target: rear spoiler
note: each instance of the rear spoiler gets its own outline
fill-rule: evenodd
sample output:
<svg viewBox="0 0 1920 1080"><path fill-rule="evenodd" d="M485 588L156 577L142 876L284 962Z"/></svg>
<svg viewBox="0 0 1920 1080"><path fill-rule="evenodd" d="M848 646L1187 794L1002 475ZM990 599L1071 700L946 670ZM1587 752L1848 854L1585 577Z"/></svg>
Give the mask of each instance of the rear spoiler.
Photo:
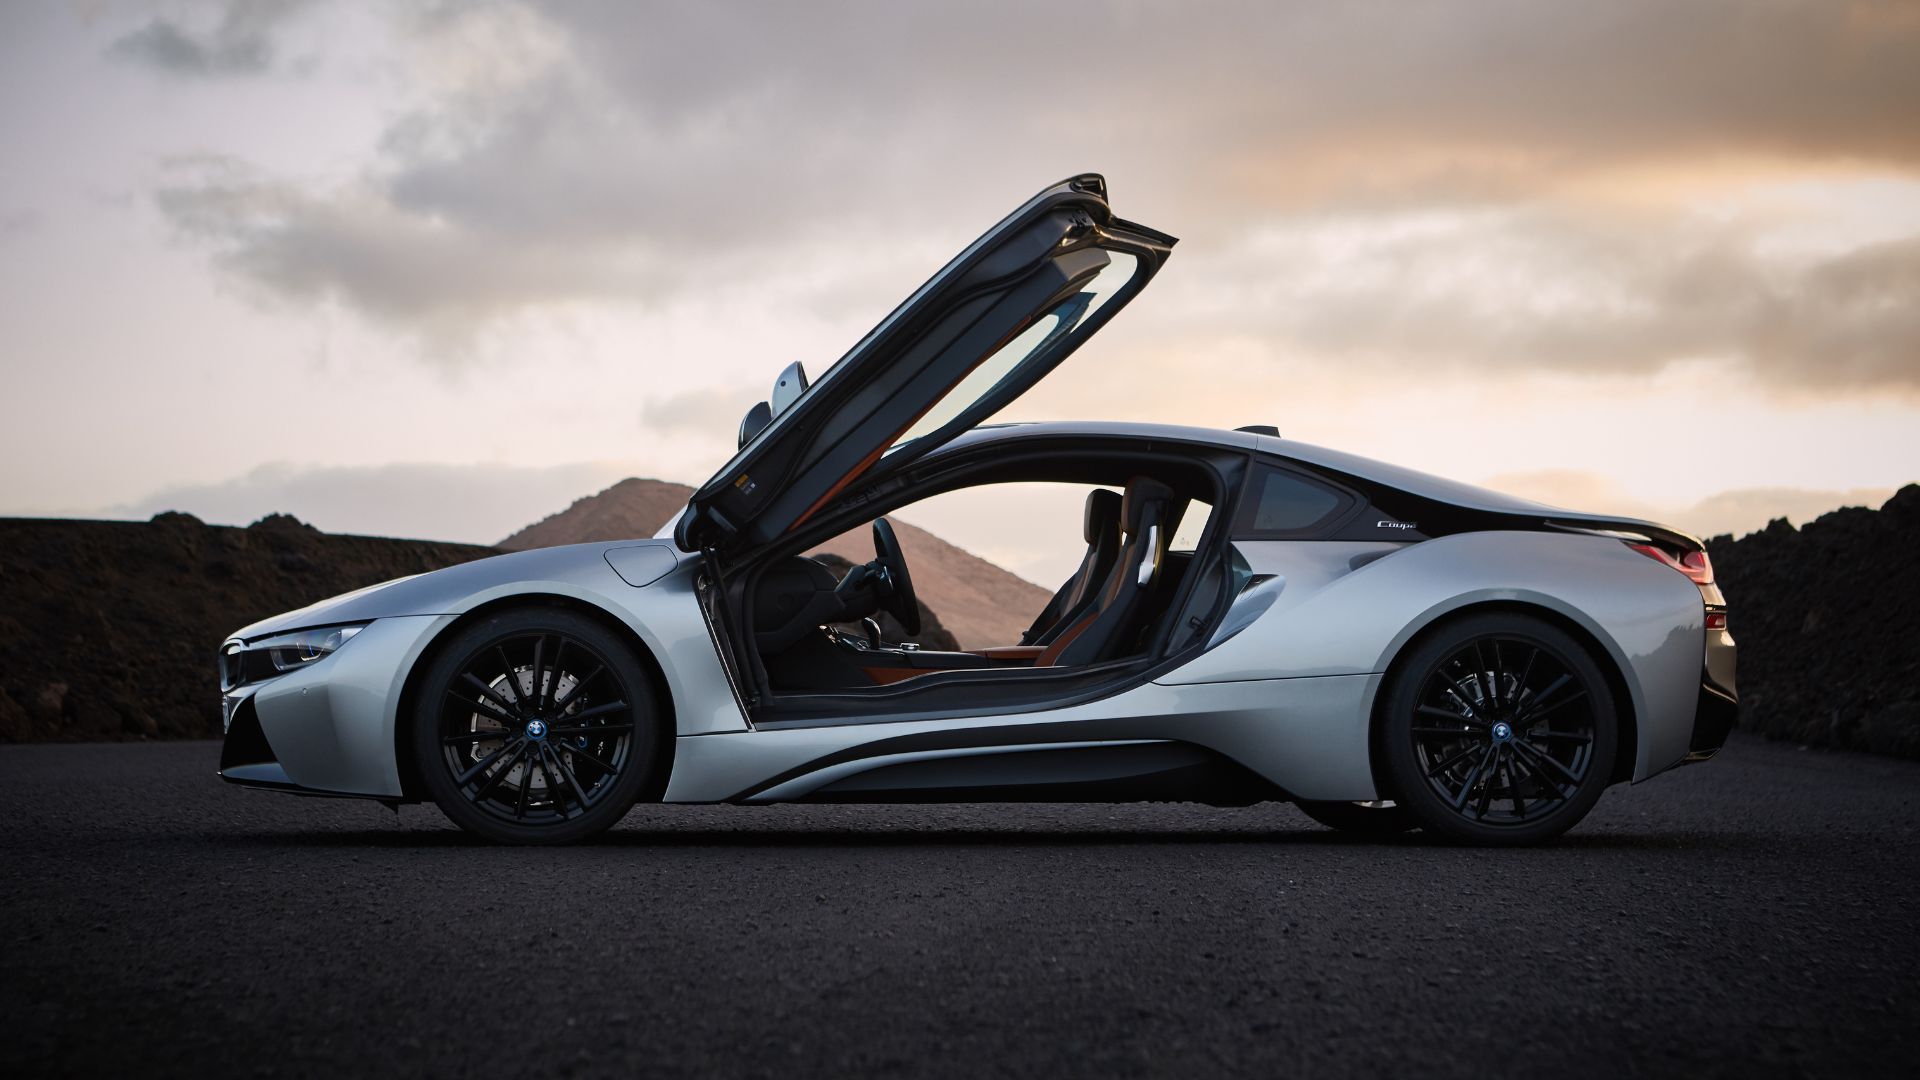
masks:
<svg viewBox="0 0 1920 1080"><path fill-rule="evenodd" d="M1680 551L1705 551L1705 544L1698 538L1654 523L1630 519L1613 520L1593 518L1580 520L1548 519L1543 523L1551 528L1563 531L1610 537L1621 540L1655 544Z"/></svg>

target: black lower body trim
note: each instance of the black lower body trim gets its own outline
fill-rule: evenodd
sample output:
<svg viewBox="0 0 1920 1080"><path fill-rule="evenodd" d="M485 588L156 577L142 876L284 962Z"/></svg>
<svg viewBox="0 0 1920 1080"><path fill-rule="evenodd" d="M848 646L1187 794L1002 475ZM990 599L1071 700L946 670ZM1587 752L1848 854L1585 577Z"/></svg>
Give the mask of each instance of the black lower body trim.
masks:
<svg viewBox="0 0 1920 1080"><path fill-rule="evenodd" d="M1013 751L911 761L858 772L807 794L796 801L841 803L1144 802L1196 802L1229 807L1291 798L1286 792L1229 759L1191 744L1160 743Z"/></svg>
<svg viewBox="0 0 1920 1080"><path fill-rule="evenodd" d="M1703 680L1687 755L1684 761L1690 763L1708 760L1722 748L1737 722L1738 708L1736 696L1709 681Z"/></svg>
<svg viewBox="0 0 1920 1080"><path fill-rule="evenodd" d="M234 707L223 742L219 768L222 775L226 777L229 771L241 767L272 765L277 768L277 757L266 739L258 718L253 699L250 695Z"/></svg>

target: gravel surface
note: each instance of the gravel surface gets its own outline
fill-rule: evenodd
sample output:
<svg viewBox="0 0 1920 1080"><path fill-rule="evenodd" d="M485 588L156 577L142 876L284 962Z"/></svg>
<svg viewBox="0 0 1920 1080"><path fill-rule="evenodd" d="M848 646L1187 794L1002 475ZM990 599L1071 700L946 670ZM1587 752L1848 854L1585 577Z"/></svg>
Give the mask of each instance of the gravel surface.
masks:
<svg viewBox="0 0 1920 1080"><path fill-rule="evenodd" d="M1313 1076L1912 1075L1920 1058L1919 764L1778 746L1739 736L1718 761L1609 794L1585 824L1551 848L1499 852L1342 840L1283 805L1229 811L1187 806L640 808L601 843L559 850L493 849L468 841L434 811L243 791L215 780L215 743L4 747L0 767L16 824L1 837L7 933L0 1068L6 1075L730 1075Z"/></svg>

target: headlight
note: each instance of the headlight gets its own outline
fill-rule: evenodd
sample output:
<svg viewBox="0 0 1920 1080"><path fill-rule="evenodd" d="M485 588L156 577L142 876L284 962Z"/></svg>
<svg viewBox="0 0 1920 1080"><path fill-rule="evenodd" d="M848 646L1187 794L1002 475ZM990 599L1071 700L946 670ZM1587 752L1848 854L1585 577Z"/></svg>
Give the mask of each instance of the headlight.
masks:
<svg viewBox="0 0 1920 1080"><path fill-rule="evenodd" d="M271 638L252 645L248 652L264 653L275 670L284 673L312 664L337 650L364 628L363 624L321 628L299 631Z"/></svg>

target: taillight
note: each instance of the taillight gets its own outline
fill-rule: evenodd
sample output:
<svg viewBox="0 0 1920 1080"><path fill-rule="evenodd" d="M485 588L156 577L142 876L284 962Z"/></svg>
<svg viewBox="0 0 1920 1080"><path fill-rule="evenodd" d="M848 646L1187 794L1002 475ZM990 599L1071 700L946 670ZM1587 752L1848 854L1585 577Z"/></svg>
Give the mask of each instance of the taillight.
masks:
<svg viewBox="0 0 1920 1080"><path fill-rule="evenodd" d="M1728 628L1727 612L1710 610L1705 614L1705 629L1710 630L1724 630Z"/></svg>
<svg viewBox="0 0 1920 1080"><path fill-rule="evenodd" d="M1714 580L1712 567L1709 557L1704 551L1696 550L1685 551L1677 555L1667 550L1651 544L1629 543L1629 547L1684 574L1698 585L1705 586L1713 584Z"/></svg>

